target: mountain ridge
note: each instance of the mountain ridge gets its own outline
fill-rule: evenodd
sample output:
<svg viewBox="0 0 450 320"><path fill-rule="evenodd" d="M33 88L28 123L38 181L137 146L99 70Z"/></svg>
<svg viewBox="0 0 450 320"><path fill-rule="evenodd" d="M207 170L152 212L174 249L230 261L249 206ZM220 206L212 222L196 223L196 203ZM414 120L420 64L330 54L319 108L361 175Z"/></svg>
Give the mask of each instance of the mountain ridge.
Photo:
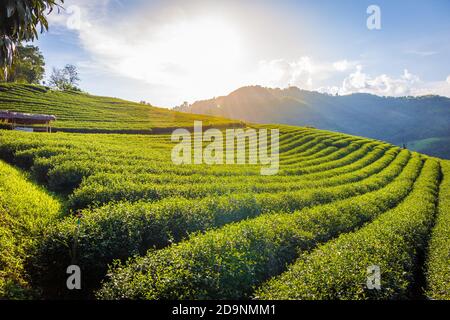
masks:
<svg viewBox="0 0 450 320"><path fill-rule="evenodd" d="M233 91L228 95L206 100L197 101L188 106L175 108L175 110L189 113L211 115L257 123L276 123L300 126L309 126L387 141L401 146L410 144L424 146L422 140L432 139L439 146L429 149L416 150L435 156L450 158L450 148L446 147L450 141L450 98L433 95L428 95L417 97L386 97L363 93L335 96L314 91L305 90L295 87L290 87L285 89L256 86L246 86Z"/></svg>

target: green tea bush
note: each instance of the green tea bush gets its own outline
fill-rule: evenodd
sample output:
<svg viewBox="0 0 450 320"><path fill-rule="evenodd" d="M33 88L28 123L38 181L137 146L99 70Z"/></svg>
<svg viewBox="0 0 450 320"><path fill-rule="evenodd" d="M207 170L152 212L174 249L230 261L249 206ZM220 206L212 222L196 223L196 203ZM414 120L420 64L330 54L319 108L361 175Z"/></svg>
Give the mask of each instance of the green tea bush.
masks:
<svg viewBox="0 0 450 320"><path fill-rule="evenodd" d="M47 227L57 219L60 212L60 203L31 183L17 170L0 161L0 299L21 299L30 297L33 293L29 284L29 280L25 270L25 261L32 253L37 240L45 233Z"/></svg>
<svg viewBox="0 0 450 320"><path fill-rule="evenodd" d="M280 173L275 176L260 176L260 165L173 165L170 154L174 145L168 134L157 135L37 134L0 130L0 157L13 164L30 171L30 177L55 192L64 201L65 211L84 215L81 219L72 216L47 224L34 239L31 247L21 245L25 237L8 228L0 229L6 260L23 266L25 282L42 291L41 297L48 298L72 297L65 288L66 267L75 262L82 267L82 290L77 297L91 297L95 290L101 298L250 298L257 287L273 276L279 275L302 253L347 232L353 232L399 204L408 196L421 169L423 158L419 155L379 141L314 129L283 126L254 125L258 128L280 128ZM99 287L114 259L117 267L111 269L112 280ZM420 206L425 198L417 197Z"/></svg>
<svg viewBox="0 0 450 320"><path fill-rule="evenodd" d="M56 287L62 280L55 281L53 274L60 274L67 262L71 260L70 251L66 249L72 246L75 234L74 230L77 229L79 251L78 263L83 266L85 283L84 288L94 287L106 273L107 266L114 259L125 259L136 253L143 254L150 248L155 247L160 248L182 240L190 233L206 230L266 213L279 211L290 212L306 207L330 202L352 189L357 193L358 184L353 184L345 188L324 188L299 192L289 192L273 194L237 194L229 196L212 197L196 200L169 198L159 202L115 203L95 209L83 211L84 218L78 229L76 220L69 219L57 225L49 232L40 245L33 264L40 276L35 277L44 281L46 274L51 275L42 287ZM397 157L398 149L388 151L381 159L369 165L364 170L347 175L354 183L359 179L371 177L358 186L363 190L362 185L369 186L372 180L371 189L379 186L376 173L391 177L400 172L402 167L409 160L409 153L405 150ZM346 177L344 175L323 181L322 185L328 185ZM314 183L309 182L309 188ZM391 166L397 170L390 170Z"/></svg>
<svg viewBox="0 0 450 320"><path fill-rule="evenodd" d="M113 180L103 179L103 181L98 181L87 179L72 195L70 201L70 207L74 209L81 209L86 207L93 203L100 204L104 204L111 201L138 201L142 199L149 201L154 201L173 196L189 198L198 198L210 195L220 195L232 193L246 193L251 192L255 193L295 191L295 190L308 188L308 185L294 182L293 183L283 182L278 184L270 183L263 183L259 184L252 182L246 184L244 180L238 183L232 184L225 184L215 183L209 184L175 185L161 185L154 183L135 181L134 176L130 178L124 177L119 180ZM352 161L346 161L341 165L355 162L365 154L368 150L363 150L352 158ZM320 166L320 169L325 171L338 168L340 165L335 163L329 167L325 165ZM320 170L310 170L310 172L315 173Z"/></svg>
<svg viewBox="0 0 450 320"><path fill-rule="evenodd" d="M432 232L427 262L427 278L428 288L426 293L431 299L444 300L450 300L450 161L441 161L441 166L443 175L443 179L439 195L438 211L436 224Z"/></svg>
<svg viewBox="0 0 450 320"><path fill-rule="evenodd" d="M255 296L261 299L397 299L413 297L415 274L418 270L417 262L418 256L426 246L428 234L433 223L435 208L440 176L439 163L433 160L428 160L425 165L420 176L416 182L413 190L399 206L383 214L370 224L356 232L343 235L336 239L320 246L310 253L306 253L283 274L270 280L255 292ZM368 288L366 284L368 275L367 269L373 265L379 266L381 273L381 289Z"/></svg>
<svg viewBox="0 0 450 320"><path fill-rule="evenodd" d="M382 189L359 196L304 210L291 214L265 214L253 219L227 225L220 229L207 232L161 250L151 251L144 257L134 259L124 265L118 264L111 272L110 278L97 293L98 298L107 299L232 299L249 297L253 287L282 271L287 263L291 262L297 255L298 250L307 250L344 232L348 232L395 206L410 192L422 165L422 160L415 155L402 172L399 177Z"/></svg>

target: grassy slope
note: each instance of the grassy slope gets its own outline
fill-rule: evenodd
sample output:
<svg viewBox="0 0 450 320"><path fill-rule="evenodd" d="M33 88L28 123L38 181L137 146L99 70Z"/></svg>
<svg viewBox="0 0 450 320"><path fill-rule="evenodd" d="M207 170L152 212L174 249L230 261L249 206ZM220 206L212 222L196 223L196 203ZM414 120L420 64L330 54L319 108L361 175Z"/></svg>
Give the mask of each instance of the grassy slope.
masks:
<svg viewBox="0 0 450 320"><path fill-rule="evenodd" d="M54 124L55 128L62 129L92 131L147 131L152 130L156 132L161 128L184 127L193 127L193 120L202 120L204 125L224 126L240 122L231 120L209 116L195 115L171 111L166 109L145 105L114 98L95 96L83 93L73 92L59 92L40 86L13 84L0 84L0 110L6 110L22 112L49 114L55 115L58 119Z"/></svg>

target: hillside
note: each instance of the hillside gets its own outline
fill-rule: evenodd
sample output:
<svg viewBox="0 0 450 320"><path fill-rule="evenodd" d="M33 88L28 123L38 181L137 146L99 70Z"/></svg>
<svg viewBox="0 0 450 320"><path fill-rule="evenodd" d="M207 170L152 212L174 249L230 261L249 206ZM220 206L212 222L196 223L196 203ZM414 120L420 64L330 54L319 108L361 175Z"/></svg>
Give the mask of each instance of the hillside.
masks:
<svg viewBox="0 0 450 320"><path fill-rule="evenodd" d="M273 89L256 86L239 88L228 95L194 103L188 107L180 110L192 113L219 116L257 123L280 123L292 125L308 126L378 139L390 142L401 146L405 144L415 150L428 154L444 158L450 159L450 151L448 147L450 135L450 98L437 96L409 97L396 98L392 97L383 97L367 94L355 94L344 96L334 96L303 90L293 87L286 89Z"/></svg>
<svg viewBox="0 0 450 320"><path fill-rule="evenodd" d="M114 98L94 96L89 94L77 92L63 92L51 90L46 87L32 85L10 84L0 84L0 110L5 110L29 113L49 114L56 115L57 121L52 125L58 130L85 132L153 132L176 127L191 127L194 120L202 120L204 125L225 126L240 123L235 121L207 116L191 115L170 110L136 103Z"/></svg>
<svg viewBox="0 0 450 320"><path fill-rule="evenodd" d="M249 125L254 129L280 129L279 169L276 175L262 175L260 170L270 164L175 164L172 155L174 144L170 134L112 134L142 131L143 125L153 125L155 129L191 126L196 115L175 112L120 100L70 92L54 92L40 86L1 86L2 103L19 111L57 114L59 128L84 132L101 128L110 134L59 132L50 134L0 130L0 299L28 298L39 299L232 299L448 299L449 274L448 265L450 213L448 207L450 171L449 162L407 150L383 141L313 128L282 125ZM366 283L368 266L380 266L385 286L375 291L361 284ZM66 285L68 265L78 265L82 271L80 290L70 291ZM224 119L198 116L221 126L237 124ZM274 101L265 96L261 102L270 101L264 109L269 115ZM319 115L305 104L311 117ZM291 98L285 98L285 107L289 109ZM256 146L248 142L244 149ZM257 93L250 101L261 98Z"/></svg>
<svg viewBox="0 0 450 320"><path fill-rule="evenodd" d="M169 135L116 135L112 134L30 133L0 130L0 158L28 172L29 176L14 173L14 181L1 174L0 187L0 208L6 208L6 217L18 217L32 225L39 211L51 223L35 233L22 234L16 225L0 219L0 231L9 236L0 238L0 256L7 257L8 266L12 265L11 253L24 250L18 268L8 268L5 283L11 281L27 289L27 284L15 279L29 279L38 298L159 299L242 299L255 298L278 299L397 299L430 297L448 299L448 236L449 217L448 205L450 172L447 161L432 158L379 141L309 128L280 126L280 172L273 176L261 176L260 165L175 165L171 159L172 142ZM26 176L59 196L66 211L64 217L32 207L43 199L54 201L41 192L20 194L16 186L29 185ZM374 291L360 285L366 283L367 267L374 264L381 266L384 288ZM67 266L76 263L83 271L81 291L70 291L66 289ZM4 285L0 295L12 296L18 290ZM431 252L426 264L419 258L424 256L424 250ZM8 166L0 164L3 171L17 172ZM116 259L122 261L121 265L111 263ZM32 243L34 250L22 244ZM78 217L69 213L82 213Z"/></svg>

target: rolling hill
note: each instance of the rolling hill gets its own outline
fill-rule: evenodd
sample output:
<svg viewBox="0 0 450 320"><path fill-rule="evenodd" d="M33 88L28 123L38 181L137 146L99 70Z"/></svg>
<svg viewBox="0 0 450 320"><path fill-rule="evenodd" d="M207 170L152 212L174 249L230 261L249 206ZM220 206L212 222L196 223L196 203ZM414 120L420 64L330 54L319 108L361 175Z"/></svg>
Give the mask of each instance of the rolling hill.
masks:
<svg viewBox="0 0 450 320"><path fill-rule="evenodd" d="M261 168L268 164L175 164L172 158L174 144L170 134L112 134L120 127L123 133L143 129L138 124L159 123L154 128L184 127L197 116L144 106L109 98L94 97L86 94L53 92L41 87L3 86L3 103L27 112L54 113L61 117L59 125L84 132L97 129L95 123L104 124L104 134L63 132L43 133L0 130L0 299L149 299L153 300L256 299L449 299L450 272L448 263L450 219L449 202L450 161L427 156L378 140L307 127L247 124L253 129L279 129L279 171L273 176L261 175ZM380 267L383 285L378 291L366 286L368 266ZM67 267L77 265L82 272L80 290L69 290ZM216 125L235 126L236 122L206 116ZM254 147L250 138L244 149ZM134 116L126 118L128 108Z"/></svg>
<svg viewBox="0 0 450 320"><path fill-rule="evenodd" d="M401 146L405 144L417 151L436 156L450 159L450 152L448 145L450 134L450 98L437 96L407 97L396 98L392 97L383 97L367 94L355 94L343 96L335 96L303 90L295 87L284 89L274 89L257 86L250 86L238 89L227 96L196 102L186 108L178 108L177 110L191 113L212 115L258 123L278 123L302 126L308 126L378 139L390 142Z"/></svg>
<svg viewBox="0 0 450 320"><path fill-rule="evenodd" d="M75 91L67 92L56 91L42 86L19 84L0 84L0 110L5 110L28 113L51 114L56 116L57 120L53 125L57 131L86 132L148 133L153 132L169 131L175 127L192 127L194 120L202 120L205 126L212 125L220 127L236 125L240 125L240 121L236 121L208 116L191 115L170 110L108 97L101 97Z"/></svg>

